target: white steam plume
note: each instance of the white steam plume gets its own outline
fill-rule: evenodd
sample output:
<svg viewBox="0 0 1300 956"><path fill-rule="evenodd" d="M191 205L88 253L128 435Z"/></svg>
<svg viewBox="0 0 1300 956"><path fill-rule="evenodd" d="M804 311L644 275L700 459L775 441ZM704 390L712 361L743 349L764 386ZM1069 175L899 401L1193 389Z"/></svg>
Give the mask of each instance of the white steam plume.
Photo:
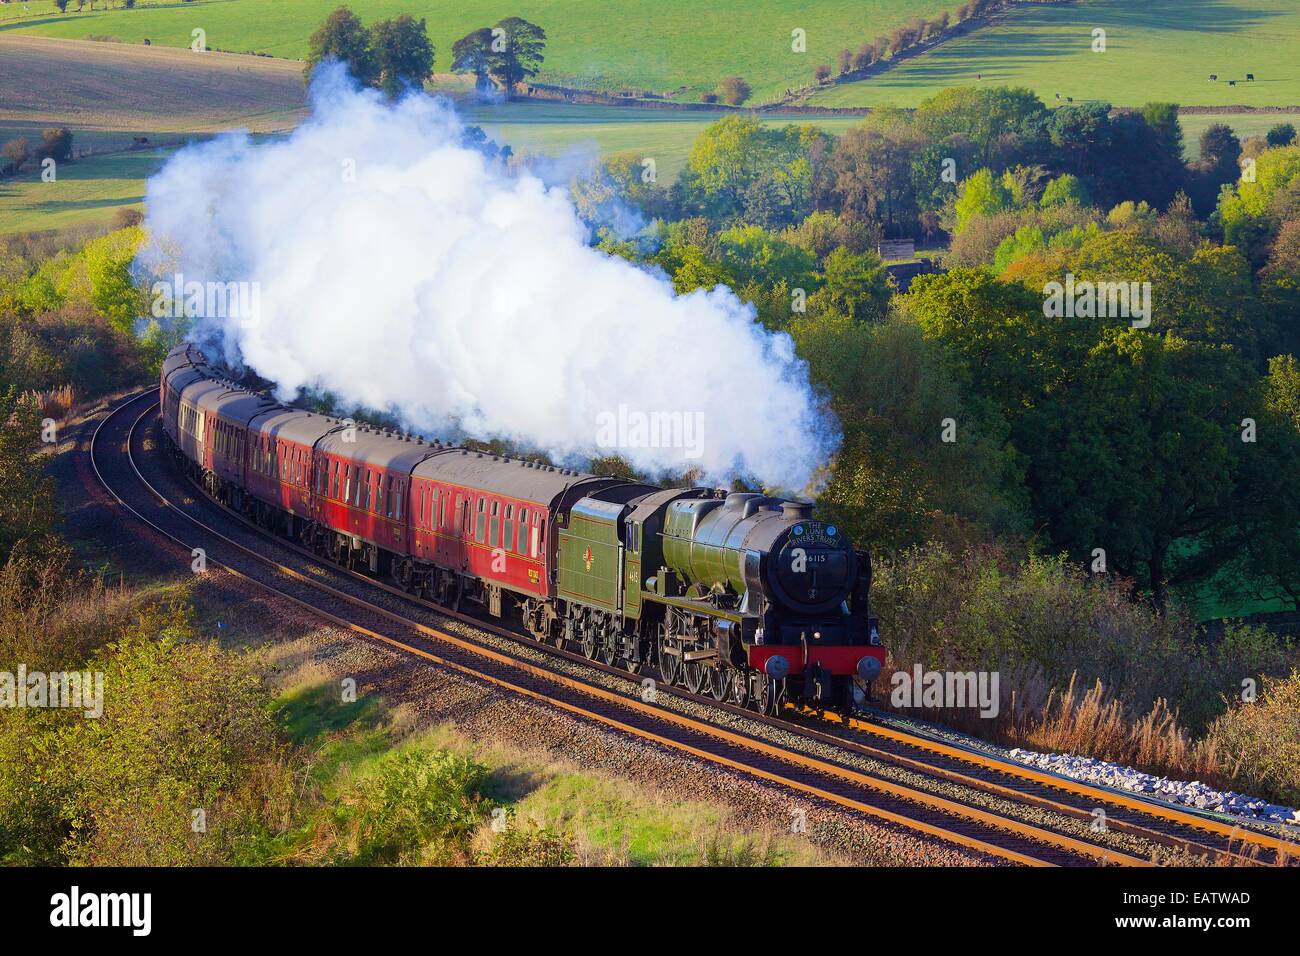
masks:
<svg viewBox="0 0 1300 956"><path fill-rule="evenodd" d="M838 428L809 384L789 336L767 332L755 321L753 309L724 287L677 297L666 278L595 250L566 192L526 172L508 174L478 151L461 145L462 125L446 102L415 93L392 105L370 90L358 90L337 66L319 69L311 90L312 117L285 139L259 145L239 134L183 149L147 184L148 241L138 264L154 278L257 283L261 300L256 323L210 316L192 319L190 338L222 348L228 361L243 363L276 384L286 401L305 388L326 389L346 404L390 411L413 430L436 436L456 427L477 438L502 437L568 459L587 454L619 454L646 471L697 467L713 481L747 473L772 486L802 491L838 447ZM687 431L668 436L637 432L638 415L684 413Z"/></svg>

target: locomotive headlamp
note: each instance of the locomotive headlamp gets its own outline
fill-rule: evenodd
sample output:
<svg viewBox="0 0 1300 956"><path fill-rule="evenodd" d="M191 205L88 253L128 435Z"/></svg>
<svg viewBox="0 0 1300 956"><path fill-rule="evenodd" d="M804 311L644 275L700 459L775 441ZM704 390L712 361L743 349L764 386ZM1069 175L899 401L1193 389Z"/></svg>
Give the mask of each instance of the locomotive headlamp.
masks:
<svg viewBox="0 0 1300 956"><path fill-rule="evenodd" d="M775 680L783 680L788 675L790 667L788 659L784 656L780 655L774 655L768 658L764 666L764 670L768 676Z"/></svg>
<svg viewBox="0 0 1300 956"><path fill-rule="evenodd" d="M879 675L882 669L881 662L876 658L872 656L866 656L859 660L856 668L859 677L865 682L869 682Z"/></svg>

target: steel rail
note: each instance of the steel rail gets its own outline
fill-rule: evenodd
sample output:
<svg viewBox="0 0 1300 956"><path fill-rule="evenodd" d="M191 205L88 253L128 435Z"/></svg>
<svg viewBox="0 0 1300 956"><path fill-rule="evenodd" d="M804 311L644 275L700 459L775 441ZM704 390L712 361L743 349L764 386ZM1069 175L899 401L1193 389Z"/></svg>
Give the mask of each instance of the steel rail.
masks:
<svg viewBox="0 0 1300 956"><path fill-rule="evenodd" d="M884 793L974 823L1048 845L1104 863L1141 866L1152 865L1147 860L1093 844L804 755L676 713L526 662L397 614L303 574L232 539L179 508L146 479L135 460L130 444L141 421L154 410L151 404L132 423L126 437L127 460L138 481L159 503L214 537L290 579L432 639L543 680L708 737L859 786ZM425 660L628 733L867 815L1013 862L1029 865L1055 865L1048 861L975 837L866 803L641 728L453 661L325 610L213 558L209 563L338 625ZM187 550L192 547L129 504L103 475L95 452L102 428L124 410L152 393L146 392L122 402L97 424L89 444L93 473L115 501L140 522Z"/></svg>

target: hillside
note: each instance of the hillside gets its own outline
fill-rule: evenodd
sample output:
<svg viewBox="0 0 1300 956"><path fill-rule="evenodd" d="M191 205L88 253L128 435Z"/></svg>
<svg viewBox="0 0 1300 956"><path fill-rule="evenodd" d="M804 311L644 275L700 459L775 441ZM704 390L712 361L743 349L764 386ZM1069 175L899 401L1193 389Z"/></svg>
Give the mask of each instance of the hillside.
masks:
<svg viewBox="0 0 1300 956"><path fill-rule="evenodd" d="M833 65L840 49L856 46L917 16L929 17L959 5L958 0L821 0L793 5L787 0L712 1L666 0L651 4L635 0L602 0L598 8L582 0L367 0L352 6L367 23L404 13L426 18L440 71L449 68L451 43L475 29L516 14L542 26L549 36L542 82L614 91L632 87L695 102L725 75L741 74L752 84L756 104L782 95L787 88L808 85L819 62ZM143 42L189 48L193 29L204 29L208 48L300 59L306 55L309 36L339 0L210 0L187 4L139 2L136 8L56 13L48 0L30 3L32 13L24 17L18 4L0 7L0 29L63 38L112 38L135 45ZM791 31L797 28L806 31L807 53L791 52Z"/></svg>
<svg viewBox="0 0 1300 956"><path fill-rule="evenodd" d="M1072 5L1022 5L996 18L995 22L966 36L952 39L865 80L829 86L810 97L808 103L830 107L894 105L911 106L947 87L978 83L1029 87L1051 106L1059 93L1077 100L1100 99L1132 107L1154 100L1206 106L1300 106L1300 3L1290 0L1085 0ZM1092 52L1094 28L1106 30L1106 52ZM1245 82L1246 73L1254 73L1255 81Z"/></svg>

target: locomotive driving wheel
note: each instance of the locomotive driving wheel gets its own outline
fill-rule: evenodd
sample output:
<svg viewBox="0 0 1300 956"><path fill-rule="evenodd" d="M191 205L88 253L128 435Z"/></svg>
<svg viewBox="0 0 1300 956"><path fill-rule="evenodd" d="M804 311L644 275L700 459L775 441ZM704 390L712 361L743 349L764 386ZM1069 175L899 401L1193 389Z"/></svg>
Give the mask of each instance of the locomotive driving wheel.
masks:
<svg viewBox="0 0 1300 956"><path fill-rule="evenodd" d="M658 638L656 645L656 664L663 682L668 685L676 684L680 676L681 664L679 656L667 652L668 645L669 631L667 623L660 623Z"/></svg>
<svg viewBox="0 0 1300 956"><path fill-rule="evenodd" d="M749 673L738 670L732 670L733 676L730 689L731 693L731 703L743 708L748 707L751 699L751 679Z"/></svg>
<svg viewBox="0 0 1300 956"><path fill-rule="evenodd" d="M725 665L720 665L715 668L708 668L707 687L710 697L719 702L726 702L732 694L732 686L737 672Z"/></svg>
<svg viewBox="0 0 1300 956"><path fill-rule="evenodd" d="M708 679L708 671L713 670L699 661L684 661L683 666L683 675L686 688L693 694L699 694L705 686Z"/></svg>
<svg viewBox="0 0 1300 956"><path fill-rule="evenodd" d="M577 635L579 647L584 657L589 660L595 660L598 654L597 629L593 622L586 620L575 621L575 628Z"/></svg>
<svg viewBox="0 0 1300 956"><path fill-rule="evenodd" d="M633 634L624 636L620 642L620 653L623 667L631 674L638 674L642 668L645 648L640 636L641 632L639 623L637 629Z"/></svg>
<svg viewBox="0 0 1300 956"><path fill-rule="evenodd" d="M765 674L756 674L756 686L754 694L756 707L759 712L767 716L775 716L779 713L781 704L781 696L784 689L780 683Z"/></svg>

